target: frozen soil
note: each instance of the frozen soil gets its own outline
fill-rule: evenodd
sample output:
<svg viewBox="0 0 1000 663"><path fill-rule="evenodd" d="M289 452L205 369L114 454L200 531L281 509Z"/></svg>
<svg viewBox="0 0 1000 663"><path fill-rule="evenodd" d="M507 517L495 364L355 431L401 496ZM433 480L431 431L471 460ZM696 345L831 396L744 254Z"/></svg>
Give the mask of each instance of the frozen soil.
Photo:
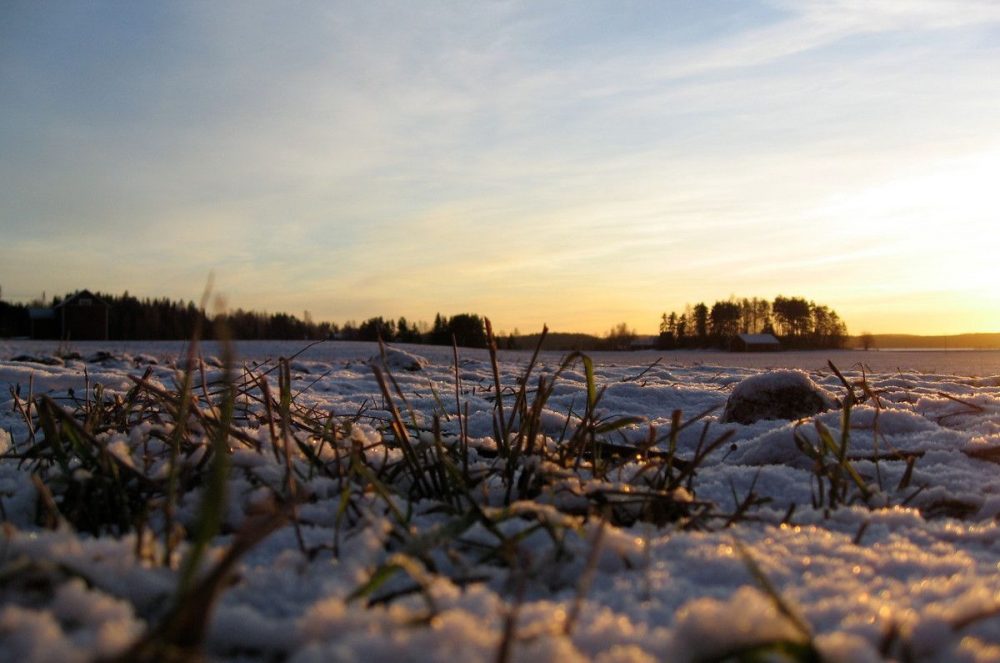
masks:
<svg viewBox="0 0 1000 663"><path fill-rule="evenodd" d="M294 513L239 558L206 619L199 649L211 661L702 661L758 653L780 660L881 661L999 661L1000 653L1000 376L976 371L866 370L831 354L853 391L848 446L840 459L844 409L833 410L804 421L767 420L748 425L718 422L728 396L741 381L767 369L668 357L600 354L592 364L598 404L588 414L588 369L581 360L559 372L561 356L544 354L527 382L529 405L542 375L552 393L533 418L535 451L513 459L498 442L495 377L487 353L461 349L457 368L450 348L410 347L382 363L373 344L329 343L307 349L288 361L288 390L301 421L329 422L336 444L318 444L323 432L294 427L285 439L258 399L237 400L221 522L200 565L204 574L219 561L256 514L295 502ZM182 344L77 344L78 358L58 359L53 344L3 342L0 352L0 503L4 524L0 549L0 660L83 661L122 655L170 615L209 487L195 480L175 500L172 522L180 542L167 555L164 505L151 504L143 526L94 521L98 508L70 489L88 484L88 467L45 451L45 431L27 400L44 395L69 412L92 411L96 401L123 402L139 380L167 394L182 381ZM92 443L153 494L170 474L167 447L174 425L134 411L129 424L97 433ZM406 450L373 367L388 369L387 387L412 444L428 459L444 453L470 484L465 494L427 488L407 472ZM262 375L305 344L241 344L238 376ZM531 353L501 353L499 368L505 413L510 417ZM195 372L195 398L211 398L224 373L222 349L207 345ZM817 385L844 401L849 390L815 353L799 365ZM211 422L201 422L184 459L194 476L211 458ZM592 436L568 453L574 432L589 425ZM277 406L280 369L267 374ZM670 483L695 458L698 464L677 486ZM353 453L366 470L345 470ZM44 483L60 517L37 490Z"/></svg>

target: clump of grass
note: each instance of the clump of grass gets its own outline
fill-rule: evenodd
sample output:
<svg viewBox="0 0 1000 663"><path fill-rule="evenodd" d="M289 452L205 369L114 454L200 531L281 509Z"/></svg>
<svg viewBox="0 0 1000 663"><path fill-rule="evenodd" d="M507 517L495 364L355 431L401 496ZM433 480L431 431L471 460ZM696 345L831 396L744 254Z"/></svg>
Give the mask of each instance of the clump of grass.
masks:
<svg viewBox="0 0 1000 663"><path fill-rule="evenodd" d="M813 461L813 483L812 506L828 513L844 505L861 502L871 508L879 508L889 505L891 497L885 494L886 489L881 463L900 462L905 463L894 491L901 493L910 489L916 462L926 453L922 450L912 451L900 450L883 441L879 428L879 417L883 409L880 393L871 386L863 369L861 378L852 382L845 377L831 361L829 366L847 391L840 402L840 435L836 437L818 417L812 421L816 434L816 442L805 435L801 429L810 422L802 421L797 423L793 432L794 441L798 449ZM853 408L860 403L870 403L874 410L872 429L872 454L850 454L851 422ZM979 506L958 500L943 499L922 507L922 514L928 518L947 516L963 519L978 511ZM968 457L986 460L1000 456L993 448L960 449ZM854 466L859 461L871 462L874 468L876 491ZM939 395L955 401L964 406L965 410L952 414L975 414L981 412L983 408L940 392ZM905 506L913 502L927 486L919 486L899 499L899 505ZM883 443L888 449L882 450Z"/></svg>
<svg viewBox="0 0 1000 663"><path fill-rule="evenodd" d="M638 521L709 529L713 522L732 524L747 518L750 509L764 502L755 497L739 505L734 513L723 513L713 504L693 498L698 468L733 436L732 430L711 436L708 410L686 421L675 411L669 430L661 435L651 426L647 442L638 445L612 439L621 430L646 423L637 417L603 417L599 406L606 388L598 384L592 359L579 352L565 356L551 374L535 376L541 345L548 329L543 329L539 342L522 372L507 387L495 348L490 353L496 446L476 446L477 465L469 465L469 442L463 414L458 349L454 347L456 435L443 435L440 412L435 414L430 428L421 428L415 417L403 415L410 408L392 373L381 366L372 367L389 420L385 424L382 443L400 450L398 459L373 468L355 447L346 479L360 486L343 492L337 520L353 510L355 501L365 493L382 504L397 526L386 547L386 560L373 566L370 577L353 591L350 598L376 604L413 592L426 593L419 581L406 584L403 575L417 581L416 572L434 572L441 557L470 560L461 567L500 566L526 574L518 548L530 538L542 533L551 545L551 560L568 559L567 535L582 536L581 526L597 514L609 525L630 525ZM542 432L541 418L558 382L575 365L583 368L585 401L574 425L569 425L572 407L562 433L554 438ZM435 531L414 535L412 507L419 499L426 513L438 512L444 519ZM544 494L558 494L569 475L585 479L586 490L571 501L537 502ZM678 442L681 431L699 424L703 427L696 450L682 458ZM481 527L494 541L465 537L473 527ZM489 486L500 486L499 503L494 498ZM452 579L461 585L471 579L459 574ZM496 346L488 325L489 345ZM503 524L522 523L513 530Z"/></svg>
<svg viewBox="0 0 1000 663"><path fill-rule="evenodd" d="M186 552L177 571L177 589L168 609L150 630L117 660L190 660L199 654L213 604L227 585L235 564L247 551L287 520L286 510L280 509L245 521L219 561L206 570L204 562L209 546L222 529L233 444L252 447L252 437L233 425L237 399L247 394L246 378L241 386L235 375L231 345L223 341L223 373L213 385L206 380L203 362L195 360L195 342L191 343L184 370L178 376L175 391L154 384L148 369L124 395L108 394L100 384L88 388L82 401L72 394L65 407L46 395L30 398L19 409L28 424L28 445L12 455L33 477L39 498L38 518L41 525L68 527L98 536L135 534L138 556L148 528L157 528L163 541L161 563L174 566L177 544L187 538ZM188 528L182 528L175 517L179 496L199 490L200 504Z"/></svg>
<svg viewBox="0 0 1000 663"><path fill-rule="evenodd" d="M108 395L100 384L83 400L64 407L46 394L38 397L22 411L35 413L28 430L42 432L42 437L12 456L20 460L21 466L40 477L51 492L62 517L76 529L96 535L122 535L143 529L157 512L162 518L166 549L171 550L175 522L174 511L179 495L200 487L210 492L228 472L229 441L235 437L246 444L250 436L234 428L232 417L238 387L228 371L223 377L219 398L202 400L193 388L193 367L183 373L178 391L170 391L152 384L148 370L124 396ZM210 502L219 495L209 495Z"/></svg>
<svg viewBox="0 0 1000 663"><path fill-rule="evenodd" d="M873 493L851 462L849 454L852 409L860 400L854 388L832 362L827 363L846 388L846 393L841 402L839 439L835 439L828 427L818 417L812 421L819 441L814 443L800 431L803 421L797 423L793 432L794 441L797 448L813 461L813 489L812 507L834 510L853 499L849 492L852 484L857 488L859 498L869 505Z"/></svg>
<svg viewBox="0 0 1000 663"><path fill-rule="evenodd" d="M121 660L180 660L201 651L210 612L242 555L275 529L290 523L302 555L341 554L343 543L376 518L390 524L370 574L344 598L378 606L412 594L423 596L428 620L437 612L428 578L444 573L457 585L488 581L505 569L522 589L528 581L570 584L553 571L571 561L584 538L585 525L598 517L601 523L583 563L575 607L562 629L571 633L595 566L604 528L644 522L660 527L709 529L745 521L762 502L751 492L729 512L697 497L697 475L706 460L732 437L732 430L713 435L709 409L687 419L677 410L662 431L650 424L645 442L635 443L623 433L648 424L636 416L608 416L601 404L607 387L599 384L593 360L583 353L569 353L547 374L538 369L546 327L520 375L504 376L490 325L488 329L492 378L494 445L471 442L468 433L469 403L463 403L458 350L455 346L454 413L433 389L437 409L429 421L418 418L391 370L373 365L382 408L366 403L353 413L337 413L308 406L294 388L290 357L238 370L226 344L222 371L208 372L193 341L171 387L159 385L148 368L124 394L112 394L96 384L63 404L44 396L16 396L15 405L27 423L28 435L16 455L39 480L39 520L99 535L135 534L138 540L158 541L157 563L177 570L177 590L165 613L149 616L154 625ZM318 478L331 483L336 497L330 538L326 543L307 542L299 506L315 499L309 485ZM234 476L269 492L274 508L261 519L249 518L243 524L225 523L227 484ZM584 376L579 412L570 407L561 433L543 431L542 419L560 382L578 368ZM231 459L237 450L281 471L260 475ZM235 535L219 561L205 569L208 549L224 532ZM193 519L180 508L182 497L196 491L202 499ZM511 621L497 658L505 660L518 636ZM681 449L681 433L702 429L694 450ZM362 423L380 431L377 441L355 430ZM529 547L535 552L533 565L526 562ZM570 490L572 500L555 499Z"/></svg>

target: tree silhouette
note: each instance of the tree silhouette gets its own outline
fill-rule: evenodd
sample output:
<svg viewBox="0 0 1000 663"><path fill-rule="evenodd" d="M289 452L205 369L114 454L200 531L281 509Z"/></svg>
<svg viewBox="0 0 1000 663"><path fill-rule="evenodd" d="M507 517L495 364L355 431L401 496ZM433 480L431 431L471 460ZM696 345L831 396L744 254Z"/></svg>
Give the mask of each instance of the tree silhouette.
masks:
<svg viewBox="0 0 1000 663"><path fill-rule="evenodd" d="M727 347L735 336L742 333L774 333L786 347L801 348L838 348L843 346L847 335L846 327L834 310L799 297L779 296L772 302L757 297L738 299L732 296L728 300L715 302L710 310L704 303L685 307L685 313L679 316L674 312L661 314L659 347L666 349L673 347Z"/></svg>
<svg viewBox="0 0 1000 663"><path fill-rule="evenodd" d="M607 334L605 340L605 349L612 350L626 350L630 349L636 337L636 331L628 327L627 323L623 322L613 327Z"/></svg>

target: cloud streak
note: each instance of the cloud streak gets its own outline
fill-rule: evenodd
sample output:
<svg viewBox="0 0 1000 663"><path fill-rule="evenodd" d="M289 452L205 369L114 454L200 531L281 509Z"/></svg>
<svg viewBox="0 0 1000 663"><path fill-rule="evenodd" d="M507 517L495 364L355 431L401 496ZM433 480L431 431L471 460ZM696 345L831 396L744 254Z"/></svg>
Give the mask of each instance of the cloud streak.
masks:
<svg viewBox="0 0 1000 663"><path fill-rule="evenodd" d="M210 269L232 305L298 311L341 320L383 314L427 319L456 307L489 313L505 327L526 327L545 315L557 327L599 331L625 315L644 331L653 328L660 312L693 300L793 290L829 301L853 326L879 327L864 299L868 275L844 276L876 261L901 291L921 281L919 265L933 260L934 230L947 220L956 235L981 233L989 199L953 180L998 164L983 136L1000 136L1000 93L994 80L1000 12L993 3L855 2L719 3L712 11L681 2L653 6L504 3L470 6L376 3L334 8L319 2L288 9L270 4L77 5L57 15L43 7L19 6L0 33L0 118L0 186L4 292L25 296L83 287L196 297ZM956 195L925 200L924 185L951 186Z"/></svg>

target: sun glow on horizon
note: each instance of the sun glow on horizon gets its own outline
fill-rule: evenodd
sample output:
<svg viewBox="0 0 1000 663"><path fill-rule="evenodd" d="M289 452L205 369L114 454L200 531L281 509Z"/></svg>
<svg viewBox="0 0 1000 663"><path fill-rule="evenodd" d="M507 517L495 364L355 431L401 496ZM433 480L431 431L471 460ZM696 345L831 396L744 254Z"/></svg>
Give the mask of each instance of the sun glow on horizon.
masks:
<svg viewBox="0 0 1000 663"><path fill-rule="evenodd" d="M801 296L836 310L852 333L921 333L1000 332L996 173L1000 172L1000 94L995 71L1000 52L1000 6L969 0L940 4L771 1L577 7L521 2L442 6L378 0L337 9L305 5L291 10L253 1L192 6L85 3L54 11L43 3L16 4L0 23L0 201L0 283L4 298L21 300L82 289L196 300L210 271L231 306L341 322L379 316L431 321L436 312L488 314L499 330L604 332L623 321L643 333L655 333L662 312L737 297Z"/></svg>

